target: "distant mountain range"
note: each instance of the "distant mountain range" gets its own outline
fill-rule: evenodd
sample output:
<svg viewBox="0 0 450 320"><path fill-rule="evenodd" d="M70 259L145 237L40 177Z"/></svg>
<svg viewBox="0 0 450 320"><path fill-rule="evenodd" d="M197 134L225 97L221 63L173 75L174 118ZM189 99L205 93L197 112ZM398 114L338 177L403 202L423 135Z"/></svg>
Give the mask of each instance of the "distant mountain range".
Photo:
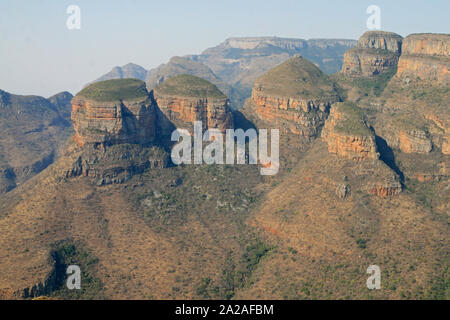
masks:
<svg viewBox="0 0 450 320"><path fill-rule="evenodd" d="M108 73L95 80L94 82L112 79L135 78L146 81L149 89L168 78L172 76L184 73L199 76L217 85L229 98L234 108L239 109L250 95L251 89L256 78L295 55L301 55L311 61L324 72L329 74L338 72L342 67L344 53L356 45L357 41L346 39L314 39L308 40L288 38L268 37L243 37L241 38L230 38L215 47L207 49L198 55L190 55L183 57L174 57L167 63L147 71L142 67L132 63L119 67L115 67Z"/></svg>
<svg viewBox="0 0 450 320"><path fill-rule="evenodd" d="M115 79L134 78L142 80L145 80L147 74L147 70L140 66L132 63L129 63L121 67L117 66L112 69L111 71L95 80L94 82L96 82L108 80Z"/></svg>

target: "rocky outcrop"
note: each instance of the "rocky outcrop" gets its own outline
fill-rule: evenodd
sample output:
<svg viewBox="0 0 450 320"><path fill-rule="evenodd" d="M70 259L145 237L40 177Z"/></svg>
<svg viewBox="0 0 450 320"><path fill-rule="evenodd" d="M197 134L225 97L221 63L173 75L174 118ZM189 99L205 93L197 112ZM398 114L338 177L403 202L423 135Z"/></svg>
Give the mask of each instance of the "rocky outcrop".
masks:
<svg viewBox="0 0 450 320"><path fill-rule="evenodd" d="M371 195L377 196L382 198L396 195L400 194L402 191L402 187L400 182L398 181L390 181L383 183L379 183L372 186L369 191Z"/></svg>
<svg viewBox="0 0 450 320"><path fill-rule="evenodd" d="M406 37L403 42L402 54L413 55L440 56L450 56L450 34L423 34L412 34Z"/></svg>
<svg viewBox="0 0 450 320"><path fill-rule="evenodd" d="M384 50L399 54L401 53L402 49L402 40L403 38L399 35L391 32L375 31L368 31L361 36L356 47L364 49L373 49Z"/></svg>
<svg viewBox="0 0 450 320"><path fill-rule="evenodd" d="M331 110L330 116L326 123L322 132L322 139L328 143L328 152L336 154L344 158L351 159L355 161L374 160L380 158L378 153L374 135L365 123L361 116L361 112L359 108L348 103L338 103Z"/></svg>
<svg viewBox="0 0 450 320"><path fill-rule="evenodd" d="M323 136L328 144L328 149L330 153L334 153L342 157L358 161L361 161L369 159L377 159L378 155L376 151L376 147L374 138L369 136L362 137L356 136L349 136L338 134L333 132L323 131L326 132Z"/></svg>
<svg viewBox="0 0 450 320"><path fill-rule="evenodd" d="M432 121L440 130L442 134L440 141L440 143L436 144L441 147L441 152L446 155L450 155L450 115L448 111L445 115L445 113L433 114L428 113L424 115L425 119Z"/></svg>
<svg viewBox="0 0 450 320"><path fill-rule="evenodd" d="M75 156L72 166L63 173L63 178L71 178L80 176L89 177L93 179L97 185L119 184L129 180L133 176L144 172L149 169L160 169L168 167L169 161L169 156L165 151L157 147L144 147L134 144L128 144L114 145L107 147L102 151L89 144L84 146L81 152Z"/></svg>
<svg viewBox="0 0 450 320"><path fill-rule="evenodd" d="M74 139L77 144L81 146L86 144L103 145L108 145L122 143L134 143L147 144L153 142L155 138L156 104L147 91L143 81L131 79L125 80L110 80L93 84L84 89L76 96L72 99L72 119L75 131Z"/></svg>
<svg viewBox="0 0 450 320"><path fill-rule="evenodd" d="M156 146L159 141L157 135L157 126L159 109L152 95L146 89L144 82L136 79L121 79L99 82L91 85L82 90L72 101L73 107L72 116L75 132L73 138L77 145L67 148L64 162L68 164L62 174L62 178L71 178L80 176L91 177L97 185L102 185L125 182L135 175L152 168L164 168L168 166L169 160L167 152Z"/></svg>
<svg viewBox="0 0 450 320"><path fill-rule="evenodd" d="M192 131L194 121L201 121L204 130L211 129L217 129L223 132L229 128L233 128L233 118L227 97L222 93L211 83L203 79L190 75L179 75L171 78L165 81L154 90L154 96L158 107L162 115L158 120L158 125L161 130L162 134L167 134L170 127L167 122L171 123L176 127Z"/></svg>
<svg viewBox="0 0 450 320"><path fill-rule="evenodd" d="M345 199L348 195L350 192L350 188L348 184L346 184L340 183L342 184L338 184L335 190L335 194L341 199Z"/></svg>
<svg viewBox="0 0 450 320"><path fill-rule="evenodd" d="M191 129L192 125L194 121L202 121L204 131L205 130L213 128L219 129L221 132L225 132L225 130L233 127L233 122L232 115L230 111L227 99L221 99L215 100L173 96L156 93L155 96L159 108L169 121L175 124L175 126L180 128Z"/></svg>
<svg viewBox="0 0 450 320"><path fill-rule="evenodd" d="M407 153L421 153L425 154L431 152L432 148L432 144L430 140L427 136L426 133L420 130L413 130L408 132L404 131L401 131L399 137L399 147L402 152Z"/></svg>
<svg viewBox="0 0 450 320"><path fill-rule="evenodd" d="M402 42L402 37L394 33L377 31L369 31L359 38L357 47L350 49L345 53L343 66L341 72L346 75L355 76L374 76L391 70L395 70L401 52Z"/></svg>
<svg viewBox="0 0 450 320"><path fill-rule="evenodd" d="M309 140L317 137L326 120L331 105L333 101L323 102L325 100L306 100L284 97L267 96L260 89L255 88L252 93L253 109L257 116L265 121L269 122L285 131L304 137Z"/></svg>
<svg viewBox="0 0 450 320"><path fill-rule="evenodd" d="M419 78L423 80L438 81L447 84L450 82L450 35L446 34L412 34L404 39L402 54L399 61L398 66L397 77L404 78L408 77L413 78Z"/></svg>
<svg viewBox="0 0 450 320"><path fill-rule="evenodd" d="M388 145L392 148L401 150L403 153L412 154L427 154L431 152L433 148L433 144L430 136L423 130L414 127L410 124L406 125L401 121L395 121L391 124L387 123L382 127L377 126L377 132L384 137Z"/></svg>
<svg viewBox="0 0 450 320"><path fill-rule="evenodd" d="M273 69L257 80L252 91L249 107L254 114L261 120L284 131L293 133L301 136L309 140L317 137L328 115L329 110L332 104L339 101L339 97L332 82L316 67L311 63L301 57L297 56L289 60L283 64Z"/></svg>

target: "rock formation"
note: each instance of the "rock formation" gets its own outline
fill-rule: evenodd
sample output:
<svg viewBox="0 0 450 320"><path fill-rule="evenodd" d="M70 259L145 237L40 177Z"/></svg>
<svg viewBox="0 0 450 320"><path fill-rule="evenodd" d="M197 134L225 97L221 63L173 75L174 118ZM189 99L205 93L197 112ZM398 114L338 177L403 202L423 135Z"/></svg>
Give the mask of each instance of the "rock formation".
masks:
<svg viewBox="0 0 450 320"><path fill-rule="evenodd" d="M310 140L318 136L318 134L326 119L331 105L340 99L333 82L314 65L302 57L298 56L291 59L279 66L271 70L261 77L257 79L247 106L245 107L255 114L258 119L269 123L274 126L282 130L296 134Z"/></svg>
<svg viewBox="0 0 450 320"><path fill-rule="evenodd" d="M71 100L73 105L72 114L72 118L75 131L74 139L78 145L82 146L87 143L101 145L124 143L134 143L147 144L153 142L155 138L155 122L156 118L155 103L151 98L145 87L145 82L134 79L126 79L122 80L109 80L92 84L84 89Z"/></svg>
<svg viewBox="0 0 450 320"><path fill-rule="evenodd" d="M80 153L78 150L68 150L69 158L75 158L71 165L62 173L62 178L71 178L80 176L89 177L94 180L97 185L119 184L128 180L133 176L144 172L149 169L159 169L166 168L169 163L169 157L167 153L158 147L145 147L135 144L120 144L109 146L101 150L88 143L82 149Z"/></svg>
<svg viewBox="0 0 450 320"><path fill-rule="evenodd" d="M137 173L141 173L150 168L165 168L168 164L168 157L166 153L155 146L156 138L157 104L147 90L143 81L135 79L115 79L91 84L76 95L72 101L73 107L72 116L75 132L73 138L79 148L72 147L67 150L67 157L72 163L62 175L66 178L81 176L93 177L98 185L114 183L123 183Z"/></svg>
<svg viewBox="0 0 450 320"><path fill-rule="evenodd" d="M356 106L350 103L340 103L332 107L329 119L328 119L322 132L322 139L327 142L329 152L334 153L342 157L356 161L371 160L375 160L379 158L374 135L367 126L362 117L362 110Z"/></svg>
<svg viewBox="0 0 450 320"><path fill-rule="evenodd" d="M228 128L233 128L233 120L231 111L227 97L221 92L211 83L198 77L190 75L178 75L165 81L155 88L154 92L154 96L159 109L162 114L158 121L158 125L163 135L167 134L171 124L178 128L184 128L192 131L193 121L201 121L204 129L216 128L223 132Z"/></svg>
<svg viewBox="0 0 450 320"><path fill-rule="evenodd" d="M402 37L396 33L377 31L369 31L360 37L357 47L350 49L345 53L343 66L341 72L346 75L357 76L374 76L391 70L395 70L402 48Z"/></svg>
<svg viewBox="0 0 450 320"><path fill-rule="evenodd" d="M447 88L450 78L449 68L450 64L450 35L444 34L412 34L405 38L402 45L402 52L398 64L397 73L391 80L386 88L384 96L386 100L384 109L389 110L395 109L395 115L387 113L379 115L380 123L376 129L386 140L390 146L408 154L428 154L434 149L439 150L444 154L448 154L449 128L449 116L448 100L449 96Z"/></svg>
<svg viewBox="0 0 450 320"><path fill-rule="evenodd" d="M432 149L432 144L430 140L427 136L426 133L420 130L412 130L407 132L403 131L400 132L399 141L399 147L402 152L407 153L429 153Z"/></svg>
<svg viewBox="0 0 450 320"><path fill-rule="evenodd" d="M393 196L400 194L402 191L402 187L400 182L394 178L390 181L386 181L385 183L379 183L375 184L371 187L369 191L371 195L377 196L382 198L386 197Z"/></svg>
<svg viewBox="0 0 450 320"><path fill-rule="evenodd" d="M404 39L402 53L398 65L397 77L404 78L408 77L417 78L424 80L438 81L447 85L450 83L450 35L446 34L412 34Z"/></svg>

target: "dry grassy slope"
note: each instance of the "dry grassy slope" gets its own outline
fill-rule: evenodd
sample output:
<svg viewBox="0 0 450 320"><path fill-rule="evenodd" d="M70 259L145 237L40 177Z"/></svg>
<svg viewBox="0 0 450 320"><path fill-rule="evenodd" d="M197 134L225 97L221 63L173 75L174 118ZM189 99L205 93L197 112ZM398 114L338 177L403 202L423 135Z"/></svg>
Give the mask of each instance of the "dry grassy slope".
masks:
<svg viewBox="0 0 450 320"><path fill-rule="evenodd" d="M102 281L105 297L110 298L177 298L220 297L231 296L235 284L225 277L237 277L239 270L245 271L249 268L243 256L248 250L248 246L258 242L250 229L243 222L262 191L257 186L263 186L257 167L242 166L224 167L194 167L159 169L150 170L142 176L136 176L124 185L95 186L89 178L58 179L75 159L77 155L64 156L55 164L27 183L0 199L0 226L3 231L0 241L0 289L4 297L10 297L14 292L44 281L51 269L49 258L49 248L56 242L67 239L80 244L99 260L92 275Z"/></svg>
<svg viewBox="0 0 450 320"><path fill-rule="evenodd" d="M267 195L264 200L248 219L248 223L260 229L275 247L261 263L253 277L254 284L238 292L235 298L295 298L424 298L439 294L440 298L450 297L441 284L448 280L448 230L447 222L423 206L407 193L395 197L383 199L370 196L358 190L358 184L368 178L358 174L362 168L358 165L328 154L324 143L318 142L285 180ZM382 272L382 290L374 292L366 289L366 268L373 264L380 265ZM339 199L335 194L335 181L345 175L352 191L347 199Z"/></svg>
<svg viewBox="0 0 450 320"><path fill-rule="evenodd" d="M442 218L423 206L407 193L388 199L372 198L364 189L365 183L378 173L383 177L387 169L381 161L358 164L328 154L325 143L317 140L291 173L283 171L279 178L262 180L254 167L239 167L192 166L150 170L122 185L95 186L89 178L57 179L72 163L76 155L66 156L36 177L0 199L0 226L3 231L0 243L0 290L5 295L43 281L50 270L48 255L50 246L59 240L70 239L88 249L99 260L93 275L102 282L104 296L108 298L216 298L231 297L230 292L236 292L235 298L367 298L373 296L378 298L429 297L435 294L445 295L441 280L449 279L444 270L448 263L448 228ZM367 291L365 270L369 264L379 264L383 271L383 290L375 293ZM262 243L254 239L262 238L266 249L274 246L266 256L248 259L249 248L254 243ZM345 200L335 195L336 184L347 183L352 191ZM252 234L255 226L259 236Z"/></svg>

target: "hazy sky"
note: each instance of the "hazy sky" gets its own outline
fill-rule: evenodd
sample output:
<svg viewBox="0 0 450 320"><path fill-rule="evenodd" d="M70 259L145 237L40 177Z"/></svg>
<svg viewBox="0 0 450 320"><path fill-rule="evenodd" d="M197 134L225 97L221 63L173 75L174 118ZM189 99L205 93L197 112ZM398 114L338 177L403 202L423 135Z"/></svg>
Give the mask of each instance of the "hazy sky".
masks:
<svg viewBox="0 0 450 320"><path fill-rule="evenodd" d="M166 62L172 56L198 53L221 42L230 36L272 36L302 38L344 38L357 39L366 29L367 7L373 3L381 8L381 30L393 31L405 36L411 33L426 32L450 33L450 0L392 0L386 1L366 0L274 0L270 1L262 0L186 0L182 1L158 0L116 0L0 0L0 89L17 94L33 94L47 96L66 90L75 94L88 82L109 71L114 66L133 62L149 69ZM78 5L81 10L81 30L68 30L66 23L69 16L66 12L68 5Z"/></svg>

